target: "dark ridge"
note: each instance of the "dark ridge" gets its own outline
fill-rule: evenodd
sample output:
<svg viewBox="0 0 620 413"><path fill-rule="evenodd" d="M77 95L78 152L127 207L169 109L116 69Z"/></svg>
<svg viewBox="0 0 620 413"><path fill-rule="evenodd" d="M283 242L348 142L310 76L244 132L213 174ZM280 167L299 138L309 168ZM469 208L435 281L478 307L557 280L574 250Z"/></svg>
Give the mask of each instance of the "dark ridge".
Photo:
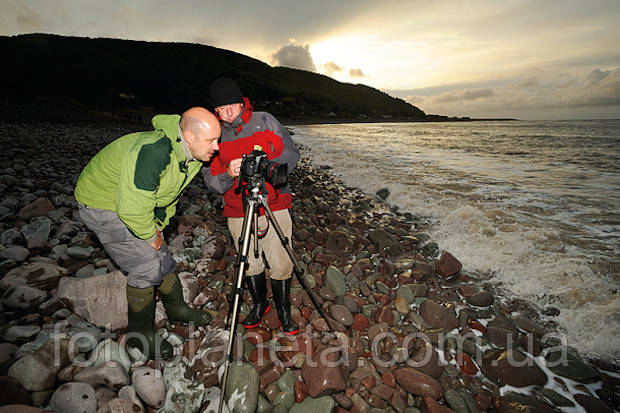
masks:
<svg viewBox="0 0 620 413"><path fill-rule="evenodd" d="M260 61L232 51L196 44L135 41L100 38L95 39L44 34L30 34L8 37L0 36L0 52L6 57L5 72L2 83L2 117L48 120L76 120L94 118L114 119L142 123L158 112L177 113L192 105L208 106L209 84L218 77L227 76L236 79L246 95L250 97L256 109L269 111L278 117L291 122L318 121L414 121L437 120L411 104L368 86L342 83L323 75L301 70L270 66Z"/></svg>

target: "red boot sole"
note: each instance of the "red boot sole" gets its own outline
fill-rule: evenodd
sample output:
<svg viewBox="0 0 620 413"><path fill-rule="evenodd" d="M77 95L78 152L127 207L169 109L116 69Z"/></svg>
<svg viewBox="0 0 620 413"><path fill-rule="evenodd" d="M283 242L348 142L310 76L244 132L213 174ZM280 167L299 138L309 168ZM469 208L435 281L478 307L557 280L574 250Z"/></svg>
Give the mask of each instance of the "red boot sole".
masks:
<svg viewBox="0 0 620 413"><path fill-rule="evenodd" d="M261 322L263 316L270 310L270 305L269 303L267 307L261 316L261 321L260 319L258 323L252 325L248 325L242 324L244 328L249 329L257 327L260 323L260 320Z"/></svg>

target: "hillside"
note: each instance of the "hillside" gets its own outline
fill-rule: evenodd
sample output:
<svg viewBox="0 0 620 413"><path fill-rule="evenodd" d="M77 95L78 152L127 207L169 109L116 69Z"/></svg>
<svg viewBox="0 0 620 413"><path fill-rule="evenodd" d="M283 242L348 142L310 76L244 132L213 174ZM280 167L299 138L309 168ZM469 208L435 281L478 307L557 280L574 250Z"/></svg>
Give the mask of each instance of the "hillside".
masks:
<svg viewBox="0 0 620 413"><path fill-rule="evenodd" d="M67 109L77 115L86 113L105 117L118 116L133 120L141 120L157 112L179 112L192 105L208 106L208 86L217 77L226 76L236 79L257 110L267 110L279 117L291 120L427 120L426 114L415 106L367 86L342 83L322 75L306 71L280 67L272 67L260 61L235 52L204 45L181 43L166 43L105 39L94 39L41 34L0 37L0 51L5 58L5 75L2 80L2 95L3 116L10 116L22 111L31 113L33 107L39 115L52 113L64 117Z"/></svg>

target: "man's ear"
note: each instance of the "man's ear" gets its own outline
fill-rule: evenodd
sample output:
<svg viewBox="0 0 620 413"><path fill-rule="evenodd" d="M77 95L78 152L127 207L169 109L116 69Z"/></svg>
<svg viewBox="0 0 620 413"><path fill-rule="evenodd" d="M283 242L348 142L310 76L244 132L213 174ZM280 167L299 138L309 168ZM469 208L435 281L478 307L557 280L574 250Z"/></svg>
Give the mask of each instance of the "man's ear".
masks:
<svg viewBox="0 0 620 413"><path fill-rule="evenodd" d="M195 136L192 131L188 130L189 131L183 131L183 137L188 144L192 144L195 139Z"/></svg>

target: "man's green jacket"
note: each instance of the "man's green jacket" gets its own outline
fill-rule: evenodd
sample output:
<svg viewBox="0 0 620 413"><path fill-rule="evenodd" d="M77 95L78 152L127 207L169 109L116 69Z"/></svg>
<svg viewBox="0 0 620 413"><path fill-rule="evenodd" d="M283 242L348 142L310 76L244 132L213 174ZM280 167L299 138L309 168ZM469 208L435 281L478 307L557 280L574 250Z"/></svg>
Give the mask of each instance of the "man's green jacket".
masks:
<svg viewBox="0 0 620 413"><path fill-rule="evenodd" d="M155 131L133 133L121 137L110 143L91 159L79 177L74 194L77 201L87 206L116 212L132 233L139 238L150 241L155 240L157 228L163 229L174 215L180 194L202 167L202 162L197 160L188 161L181 145L179 134L179 115L157 115L151 120Z"/></svg>

